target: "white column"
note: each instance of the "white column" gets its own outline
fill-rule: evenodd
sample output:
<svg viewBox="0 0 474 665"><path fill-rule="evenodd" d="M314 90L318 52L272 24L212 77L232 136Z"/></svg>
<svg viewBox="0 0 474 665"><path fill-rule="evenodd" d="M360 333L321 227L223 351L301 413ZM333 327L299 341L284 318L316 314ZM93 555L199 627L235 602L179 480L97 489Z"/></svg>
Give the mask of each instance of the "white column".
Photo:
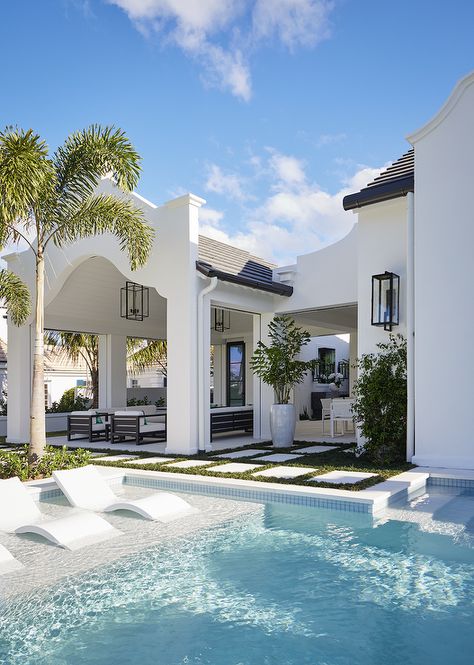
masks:
<svg viewBox="0 0 474 665"><path fill-rule="evenodd" d="M127 396L126 343L127 339L126 336L108 334L99 336L99 408L124 407L127 403Z"/></svg>
<svg viewBox="0 0 474 665"><path fill-rule="evenodd" d="M353 396L353 390L354 384L357 378L357 370L356 366L358 355L357 356L358 348L358 336L357 332L350 332L349 353L349 361L350 365L349 374L349 394Z"/></svg>
<svg viewBox="0 0 474 665"><path fill-rule="evenodd" d="M274 392L273 388L260 381L260 393L261 397L260 402L261 414L260 437L266 439L271 439L270 424L270 409L274 401ZM261 313L260 340L267 345L269 343L268 332L268 325L274 317L274 313Z"/></svg>
<svg viewBox="0 0 474 665"><path fill-rule="evenodd" d="M197 355L197 326L196 295L191 299L188 294L183 293L183 298L174 298L172 302L168 299L167 324L167 441L166 452L171 453L196 454L198 448L198 389L202 389L198 384Z"/></svg>
<svg viewBox="0 0 474 665"><path fill-rule="evenodd" d="M8 322L8 353L7 374L8 396L7 439L8 443L29 443L29 428L31 393L31 377L32 373L31 364L31 334L29 325L18 327Z"/></svg>
<svg viewBox="0 0 474 665"><path fill-rule="evenodd" d="M211 336L210 327L211 323L210 312L211 311L210 304L211 294L204 296L203 303L202 321L203 331L202 329L203 358L202 362L203 368L203 375L199 389L203 391L203 396L201 404L202 413L199 415L203 420L203 431L204 445L205 449L210 449L211 445L210 420L210 354Z"/></svg>
<svg viewBox="0 0 474 665"><path fill-rule="evenodd" d="M198 451L199 430L198 407L198 391L206 389L198 382L198 293L203 286L203 281L196 276L196 262L198 254L198 210L204 201L192 194L188 194L166 204L167 208L165 236L169 254L172 259L171 278L166 291L167 303L167 441L166 452L171 453L194 454ZM209 340L209 318L204 329L204 336ZM209 405L209 390L203 400ZM209 387L209 379L205 384Z"/></svg>
<svg viewBox="0 0 474 665"><path fill-rule="evenodd" d="M253 389L253 398L254 424L254 437L259 438L261 435L261 407L262 387L262 383L260 379L257 375L252 373ZM261 316L258 314L253 314L253 336L252 353L254 352L261 337Z"/></svg>
<svg viewBox="0 0 474 665"><path fill-rule="evenodd" d="M222 384L223 386L223 380L222 375L223 371L222 348L224 347L220 344L214 346L214 404L222 405L224 400L223 395L224 394Z"/></svg>

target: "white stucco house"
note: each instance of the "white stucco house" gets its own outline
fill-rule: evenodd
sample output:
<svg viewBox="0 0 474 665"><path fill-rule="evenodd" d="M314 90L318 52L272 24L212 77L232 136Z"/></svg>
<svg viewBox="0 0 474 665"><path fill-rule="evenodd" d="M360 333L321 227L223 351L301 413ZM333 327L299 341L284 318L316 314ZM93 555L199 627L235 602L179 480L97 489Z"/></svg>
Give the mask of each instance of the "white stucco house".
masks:
<svg viewBox="0 0 474 665"><path fill-rule="evenodd" d="M109 235L81 241L62 250L50 245L47 260L45 325L50 328L94 332L100 336L100 405L108 408L126 403L126 336L167 339L167 452L191 454L208 446L211 439L211 393L210 350L213 346L213 403L252 412L254 437L269 438L269 409L273 399L272 391L249 372L249 356L259 340L266 340L267 326L275 313L289 313L314 336L350 334L348 357L351 366L362 353L374 351L377 343L388 339L385 327L373 325L372 278L387 272L399 277L395 332L407 336L409 360L409 426L406 456L417 463L438 466L474 468L474 444L471 422L471 377L469 353L453 376L451 388L446 390L446 377L440 373L442 341L456 322L456 346L469 350L474 320L472 309L472 278L469 272L474 236L470 195L474 156L474 73L459 82L446 104L428 124L407 138L413 147L367 187L344 198L347 214L357 213L355 226L344 239L324 249L299 256L293 265L276 267L259 257L199 235L199 209L206 201L190 193L157 207L137 194L131 195L157 233L148 265L132 274L116 242ZM27 441L31 362L31 325L15 328L9 323L9 399L8 440ZM137 322L120 317L120 293L127 280L149 288L149 315ZM31 254L24 252L5 256L9 267L32 286L34 270ZM106 193L115 190L110 179L100 185ZM383 301L377 314L387 315ZM355 377L353 371L349 378L349 394ZM340 265L336 280L331 266Z"/></svg>

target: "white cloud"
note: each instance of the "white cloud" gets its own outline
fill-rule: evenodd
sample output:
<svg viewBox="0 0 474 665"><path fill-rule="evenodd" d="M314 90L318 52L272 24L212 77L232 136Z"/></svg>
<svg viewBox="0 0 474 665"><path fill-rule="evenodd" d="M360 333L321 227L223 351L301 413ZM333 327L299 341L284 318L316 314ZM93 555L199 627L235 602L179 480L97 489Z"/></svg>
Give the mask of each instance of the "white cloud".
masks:
<svg viewBox="0 0 474 665"><path fill-rule="evenodd" d="M268 150L271 152L270 166L280 183L284 185L300 185L304 183L306 179L303 162L295 157L279 153L271 149Z"/></svg>
<svg viewBox="0 0 474 665"><path fill-rule="evenodd" d="M297 255L317 250L342 238L349 232L355 221L353 214L343 210L342 201L345 195L357 191L363 187L379 173L381 169L359 166L351 176L345 179L339 191L333 193L323 190L316 184L310 183L299 160L275 152L268 158L278 184L269 183L269 193L260 204L253 209L245 211L245 226L233 232L225 223L225 217L214 218L210 224L207 220L203 233L223 242L238 246L264 258L271 259L280 264L293 263ZM280 168L275 168L275 156L278 156Z"/></svg>
<svg viewBox="0 0 474 665"><path fill-rule="evenodd" d="M257 39L277 38L288 48L293 52L298 46L307 47L312 47L330 35L329 22L329 16L335 3L324 0L257 0L253 12L253 25L254 33Z"/></svg>
<svg viewBox="0 0 474 665"><path fill-rule="evenodd" d="M200 223L210 227L216 228L222 220L224 216L224 212L211 208L210 208L206 207L201 208L199 215Z"/></svg>
<svg viewBox="0 0 474 665"><path fill-rule="evenodd" d="M206 85L220 88L245 101L251 98L252 88L249 58L262 41L275 39L293 52L298 46L310 48L329 35L328 20L333 4L325 0L198 0L106 0L124 11L140 32L147 36L158 34L163 38L163 45L173 44L179 47L189 56L197 60L202 68L202 77Z"/></svg>
<svg viewBox="0 0 474 665"><path fill-rule="evenodd" d="M205 189L218 194L225 195L234 200L243 201L249 198L249 195L244 192L244 178L234 173L224 173L220 167L215 164L211 164L209 168L208 178L205 184Z"/></svg>
<svg viewBox="0 0 474 665"><path fill-rule="evenodd" d="M347 138L346 134L341 132L336 134L321 134L318 139L317 143L317 147L320 147L336 143L343 141Z"/></svg>

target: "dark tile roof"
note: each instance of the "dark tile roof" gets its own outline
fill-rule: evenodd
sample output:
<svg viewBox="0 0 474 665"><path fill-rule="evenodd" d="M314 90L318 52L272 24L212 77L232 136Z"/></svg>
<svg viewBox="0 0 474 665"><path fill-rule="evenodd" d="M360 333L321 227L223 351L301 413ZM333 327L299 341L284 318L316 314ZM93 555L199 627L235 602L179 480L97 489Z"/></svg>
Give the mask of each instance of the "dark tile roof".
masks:
<svg viewBox="0 0 474 665"><path fill-rule="evenodd" d="M223 281L234 283L282 295L291 295L292 287L273 281L272 271L275 264L253 255L246 251L207 237L200 235L199 240L198 258L197 267L200 272L209 276L216 276Z"/></svg>
<svg viewBox="0 0 474 665"><path fill-rule="evenodd" d="M387 169L383 171L371 182L366 187L373 187L385 183L409 176L414 177L414 148L412 148L391 164Z"/></svg>
<svg viewBox="0 0 474 665"><path fill-rule="evenodd" d="M344 197L343 202L344 209L348 210L404 196L409 192L414 192L414 149L412 148L403 155L382 172L371 182L366 187L355 193Z"/></svg>

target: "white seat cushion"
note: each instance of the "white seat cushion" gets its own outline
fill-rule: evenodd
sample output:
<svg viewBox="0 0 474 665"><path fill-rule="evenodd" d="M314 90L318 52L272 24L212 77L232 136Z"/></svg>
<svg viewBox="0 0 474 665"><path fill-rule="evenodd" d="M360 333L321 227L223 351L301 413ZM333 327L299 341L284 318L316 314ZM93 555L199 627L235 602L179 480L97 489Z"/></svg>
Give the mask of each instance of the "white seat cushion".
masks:
<svg viewBox="0 0 474 665"><path fill-rule="evenodd" d="M165 430L165 425L162 423L153 423L151 424L140 424L140 433L163 431Z"/></svg>

